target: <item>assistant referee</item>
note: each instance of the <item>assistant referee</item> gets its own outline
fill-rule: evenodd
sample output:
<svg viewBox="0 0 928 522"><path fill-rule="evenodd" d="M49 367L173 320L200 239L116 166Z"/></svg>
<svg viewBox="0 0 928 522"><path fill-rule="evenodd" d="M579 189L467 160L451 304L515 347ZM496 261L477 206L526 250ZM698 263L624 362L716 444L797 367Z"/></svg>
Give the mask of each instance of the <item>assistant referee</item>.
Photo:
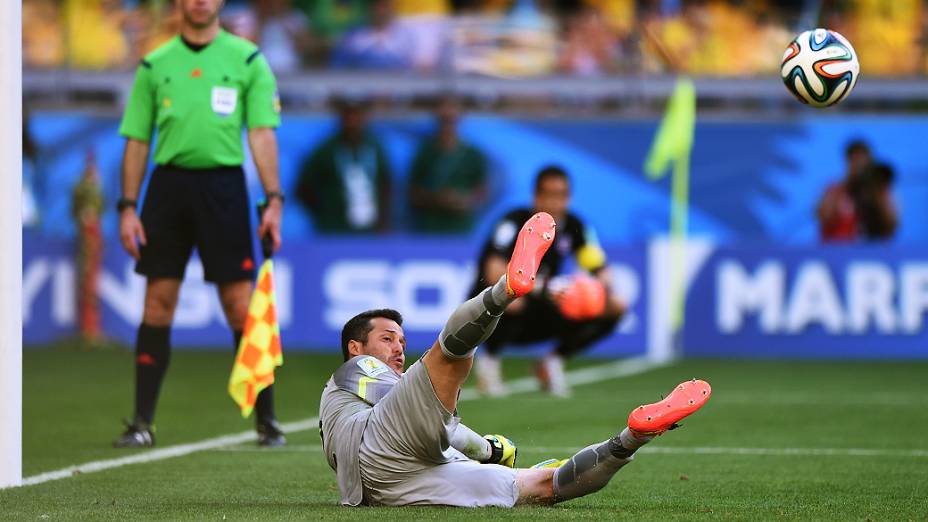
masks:
<svg viewBox="0 0 928 522"><path fill-rule="evenodd" d="M137 260L136 271L147 278L143 317L137 333L135 414L124 433L113 444L118 447L148 447L154 445L152 424L159 390L170 360L170 330L186 265L195 246L202 262L206 281L214 282L237 348L247 314L255 265L250 226L250 208L243 169L242 129L246 128L249 145L269 204L258 229L258 236L271 235L275 251L280 245L280 227L284 197L280 191L275 130L280 121L275 78L256 45L220 30L219 15L224 0L175 0L182 16L180 34L142 59L119 130L126 139L122 172L122 197L118 204L121 242L128 253ZM259 445L278 446L286 442L274 416L272 387L268 387L257 397L256 416ZM157 132L153 169L139 219L137 201L155 128Z"/></svg>

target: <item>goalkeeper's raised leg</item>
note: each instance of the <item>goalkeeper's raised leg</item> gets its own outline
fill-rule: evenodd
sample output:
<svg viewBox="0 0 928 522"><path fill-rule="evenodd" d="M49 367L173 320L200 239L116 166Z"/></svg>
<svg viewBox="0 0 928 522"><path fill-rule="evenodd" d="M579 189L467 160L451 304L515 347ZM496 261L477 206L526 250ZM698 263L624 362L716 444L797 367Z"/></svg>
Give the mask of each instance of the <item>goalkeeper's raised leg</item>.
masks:
<svg viewBox="0 0 928 522"><path fill-rule="evenodd" d="M342 332L343 364L333 373L323 392L320 407L320 432L326 459L335 472L343 505L437 505L471 507L491 506L510 507L519 504L553 504L600 490L640 447L704 405L711 393L707 383L695 381L682 384L662 402L638 407L629 418L629 427L608 440L586 447L569 459L548 461L532 468L515 469L517 454L515 443L500 434L482 437L462 423L456 412L460 389L471 368L475 350L491 334L506 306L533 288L540 261L555 239L555 220L544 212L533 215L522 227L505 274L495 284L458 307L449 318L437 340L421 359L406 369L403 318L399 312L389 309L364 311L346 322Z"/></svg>

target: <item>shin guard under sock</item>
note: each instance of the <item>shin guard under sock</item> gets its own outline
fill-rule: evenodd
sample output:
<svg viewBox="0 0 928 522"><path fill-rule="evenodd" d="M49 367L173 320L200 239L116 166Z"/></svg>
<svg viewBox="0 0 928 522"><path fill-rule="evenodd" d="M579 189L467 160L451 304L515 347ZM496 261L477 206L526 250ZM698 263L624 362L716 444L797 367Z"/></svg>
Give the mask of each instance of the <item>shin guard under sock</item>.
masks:
<svg viewBox="0 0 928 522"><path fill-rule="evenodd" d="M484 290L480 294L460 305L450 316L439 337L441 349L448 356L454 358L465 358L472 357L475 350L481 344L491 335L510 300L505 290L506 280L504 275L495 285Z"/></svg>
<svg viewBox="0 0 928 522"><path fill-rule="evenodd" d="M556 502L565 501L592 493L604 487L616 472L633 459L634 452L654 437L648 436L637 436L627 428L611 439L587 447L577 453L555 471L553 482Z"/></svg>

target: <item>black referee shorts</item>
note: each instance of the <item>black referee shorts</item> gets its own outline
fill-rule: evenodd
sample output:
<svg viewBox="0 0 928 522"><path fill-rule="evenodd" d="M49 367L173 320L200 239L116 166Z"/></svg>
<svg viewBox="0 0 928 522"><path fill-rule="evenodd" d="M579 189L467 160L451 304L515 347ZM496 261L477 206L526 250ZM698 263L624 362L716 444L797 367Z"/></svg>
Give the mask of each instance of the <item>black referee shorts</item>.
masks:
<svg viewBox="0 0 928 522"><path fill-rule="evenodd" d="M204 169L189 169L172 166L157 166L152 174L143 203L141 218L147 241L140 251L141 256L135 271L150 278L170 278L183 279L193 248L196 247L203 266L205 279L216 284L253 279L255 266L249 214L250 209L244 173L241 167L224 167Z"/></svg>

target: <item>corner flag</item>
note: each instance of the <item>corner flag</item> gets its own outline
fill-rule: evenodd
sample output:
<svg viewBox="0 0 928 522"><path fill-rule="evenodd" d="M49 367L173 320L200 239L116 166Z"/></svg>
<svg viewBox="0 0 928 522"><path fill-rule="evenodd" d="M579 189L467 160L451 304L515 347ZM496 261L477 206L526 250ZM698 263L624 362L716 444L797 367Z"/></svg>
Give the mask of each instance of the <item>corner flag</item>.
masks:
<svg viewBox="0 0 928 522"><path fill-rule="evenodd" d="M243 417L247 418L253 410L259 392L274 383L274 368L283 364L279 325L276 313L276 303L273 282L273 266L271 258L266 258L259 271L256 287L251 298L241 340L230 377L228 391L234 401L239 405Z"/></svg>
<svg viewBox="0 0 928 522"><path fill-rule="evenodd" d="M643 168L650 179L655 180L664 176L671 165L673 166L670 237L673 246L671 264L671 289L673 300L671 323L674 330L679 331L684 322L684 279L686 258L685 245L688 223L689 163L694 139L696 112L696 96L694 84L689 78L679 78L677 82Z"/></svg>
<svg viewBox="0 0 928 522"><path fill-rule="evenodd" d="M673 92L668 102L667 108L645 163L645 170L650 179L658 179L664 176L671 162L676 166L681 162L688 162L693 143L696 112L696 97L693 82L687 78L681 78L677 82Z"/></svg>

